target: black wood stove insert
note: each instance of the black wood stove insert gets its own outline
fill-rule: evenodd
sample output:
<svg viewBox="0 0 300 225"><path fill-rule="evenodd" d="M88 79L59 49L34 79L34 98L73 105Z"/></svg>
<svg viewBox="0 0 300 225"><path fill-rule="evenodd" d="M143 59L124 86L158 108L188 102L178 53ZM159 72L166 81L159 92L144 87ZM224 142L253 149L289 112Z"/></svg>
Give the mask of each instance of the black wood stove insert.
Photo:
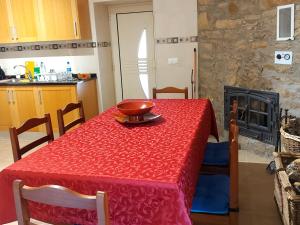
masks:
<svg viewBox="0 0 300 225"><path fill-rule="evenodd" d="M252 138L268 144L276 145L278 136L279 122L279 94L274 92L261 91L235 87L225 86L224 89L224 126L228 131L229 118L232 104L234 100L238 100L238 116L237 121L240 128L240 134L244 136Z"/></svg>

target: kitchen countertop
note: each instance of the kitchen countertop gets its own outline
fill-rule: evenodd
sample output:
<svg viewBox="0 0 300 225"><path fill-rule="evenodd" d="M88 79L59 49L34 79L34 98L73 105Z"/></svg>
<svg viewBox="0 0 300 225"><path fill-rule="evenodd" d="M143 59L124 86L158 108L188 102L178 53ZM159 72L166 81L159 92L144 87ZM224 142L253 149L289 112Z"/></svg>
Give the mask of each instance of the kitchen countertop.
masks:
<svg viewBox="0 0 300 225"><path fill-rule="evenodd" d="M85 79L78 79L77 80L76 75L73 80L69 80L53 81L25 81L24 83L24 79L18 79L12 78L4 80L0 80L0 86L23 86L48 85L75 85L82 82L86 82L87 81L97 79L96 74L91 74L91 78Z"/></svg>

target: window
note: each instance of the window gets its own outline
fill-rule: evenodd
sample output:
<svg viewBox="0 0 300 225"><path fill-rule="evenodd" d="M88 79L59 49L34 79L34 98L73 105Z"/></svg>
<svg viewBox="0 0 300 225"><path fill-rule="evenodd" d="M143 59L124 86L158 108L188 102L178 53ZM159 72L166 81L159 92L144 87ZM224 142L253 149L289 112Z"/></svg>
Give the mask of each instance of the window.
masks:
<svg viewBox="0 0 300 225"><path fill-rule="evenodd" d="M138 51L138 64L139 78L141 85L142 88L146 98L148 99L150 98L149 93L149 82L148 65L147 46L147 35L146 30L145 28L142 32L139 44Z"/></svg>
<svg viewBox="0 0 300 225"><path fill-rule="evenodd" d="M278 41L289 40L294 40L294 4L289 4L291 5L278 6L277 9L277 39Z"/></svg>

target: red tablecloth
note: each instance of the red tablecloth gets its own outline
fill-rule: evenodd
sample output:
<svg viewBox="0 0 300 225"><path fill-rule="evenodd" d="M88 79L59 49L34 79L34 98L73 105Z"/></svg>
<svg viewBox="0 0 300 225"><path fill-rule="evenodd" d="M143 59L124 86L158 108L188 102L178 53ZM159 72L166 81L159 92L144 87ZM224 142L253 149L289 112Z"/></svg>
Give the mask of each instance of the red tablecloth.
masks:
<svg viewBox="0 0 300 225"><path fill-rule="evenodd" d="M112 108L100 115L88 121L83 125L3 170L0 174L0 223L5 223L16 219L12 191L12 181L17 178L24 180L26 185L37 186L48 184L55 184L62 185L84 194L94 195L97 190L107 191L109 196L111 225L190 225L189 211L208 136L212 134L217 137L217 129L213 109L209 100L201 99L199 100L155 100L156 106L152 112L162 115L162 119L155 122L137 126L125 126L116 122L112 115L117 109ZM97 217L95 211L64 209L38 204L31 204L31 216L37 219L50 219L55 223L58 218L64 218L65 223L88 224L96 224Z"/></svg>

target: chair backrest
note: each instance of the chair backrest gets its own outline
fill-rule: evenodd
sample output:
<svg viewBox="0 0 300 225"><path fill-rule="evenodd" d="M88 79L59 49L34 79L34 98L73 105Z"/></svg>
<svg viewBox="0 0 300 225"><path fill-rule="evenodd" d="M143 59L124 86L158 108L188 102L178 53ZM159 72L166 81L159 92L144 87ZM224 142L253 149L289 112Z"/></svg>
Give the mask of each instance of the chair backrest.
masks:
<svg viewBox="0 0 300 225"><path fill-rule="evenodd" d="M54 206L58 206L68 208L72 208L92 210L96 210L98 219L98 225L109 225L108 198L106 192L97 191L96 196L84 195L61 186L55 185L47 185L39 187L29 187L24 185L23 181L19 180L15 180L13 184L13 189L15 204L16 212L19 225L30 225L30 214L27 205L27 201L31 201Z"/></svg>
<svg viewBox="0 0 300 225"><path fill-rule="evenodd" d="M51 121L50 114L44 114L46 115L42 118L33 118L26 121L22 126L18 128L14 127L9 129L10 136L13 154L14 159L15 163L17 160L21 159L22 155L29 151L30 150L46 142L51 143L54 139L54 138L52 126ZM21 148L20 145L19 141L18 136L19 135L33 128L40 126L41 125L45 125L46 127L46 136L44 136L32 142Z"/></svg>
<svg viewBox="0 0 300 225"><path fill-rule="evenodd" d="M238 193L239 195L238 188L238 143L239 127L233 122L231 122L230 127L230 132L232 132L232 138L230 141L230 169L229 167L230 173L230 204L230 209L237 210L239 206Z"/></svg>
<svg viewBox="0 0 300 225"><path fill-rule="evenodd" d="M156 99L157 98L157 94L160 93L183 93L185 97L185 99L188 99L188 88L186 87L182 89L181 89L174 87L166 87L161 89L153 88L153 99Z"/></svg>
<svg viewBox="0 0 300 225"><path fill-rule="evenodd" d="M230 124L233 123L237 125L238 111L238 104L237 100L234 100L232 106L232 111L230 111L230 115L229 130L229 136L228 140L230 141L232 138L231 134L233 133L231 132L230 131Z"/></svg>
<svg viewBox="0 0 300 225"><path fill-rule="evenodd" d="M78 124L81 124L85 122L85 118L82 101L77 102L79 103L70 103L63 109L61 109L57 110L57 114L59 131L60 136L61 136L67 132L65 131L67 131ZM64 115L72 111L74 110L79 110L79 118L73 121L66 125L65 126Z"/></svg>

